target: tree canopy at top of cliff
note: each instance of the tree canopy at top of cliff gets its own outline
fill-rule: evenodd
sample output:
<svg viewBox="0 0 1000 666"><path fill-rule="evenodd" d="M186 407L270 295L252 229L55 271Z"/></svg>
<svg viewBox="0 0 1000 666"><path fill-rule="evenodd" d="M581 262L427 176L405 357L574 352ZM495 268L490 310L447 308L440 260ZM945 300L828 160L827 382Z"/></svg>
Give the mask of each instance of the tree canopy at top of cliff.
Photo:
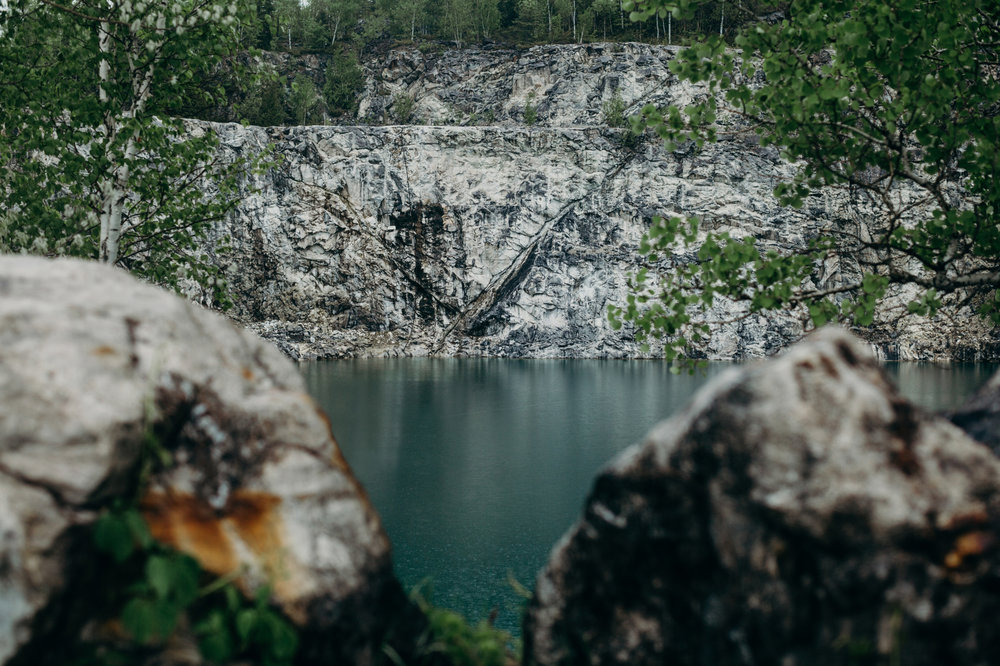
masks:
<svg viewBox="0 0 1000 666"><path fill-rule="evenodd" d="M689 342L712 332L712 325L691 323L716 297L745 302L748 315L773 309L800 310L808 327L834 320L866 327L877 317L933 316L944 302L1000 324L1000 187L1000 5L994 0L795 0L782 21L747 24L735 38L736 52L716 36L680 53L670 68L682 78L702 82L719 93L684 109L645 109L635 128L651 127L671 145L717 140L719 113L737 117L763 144L777 147L785 160L802 165L794 181L779 184L774 193L786 205L799 207L829 187L846 189L871 212L831 221L827 230L800 251L784 255L758 252L754 238L700 231L697 219L656 219L640 250L654 260L687 251L694 259L681 266L656 264L635 276L634 289L624 309L611 309L612 323L634 322L639 336L664 339L668 356L682 355ZM698 0L641 0L627 3L635 20L692 11ZM899 310L885 310L890 294Z"/></svg>
<svg viewBox="0 0 1000 666"><path fill-rule="evenodd" d="M389 40L430 41L442 40L459 45L487 41L497 41L520 44L605 41L656 41L662 43L676 43L709 33L729 34L747 20L788 3L763 0L713 0L701 3L682 17L660 16L649 24L632 22L621 0L444 0L440 2L419 0L256 0L253 23L243 34L246 45L271 50L329 52L345 44L362 51Z"/></svg>

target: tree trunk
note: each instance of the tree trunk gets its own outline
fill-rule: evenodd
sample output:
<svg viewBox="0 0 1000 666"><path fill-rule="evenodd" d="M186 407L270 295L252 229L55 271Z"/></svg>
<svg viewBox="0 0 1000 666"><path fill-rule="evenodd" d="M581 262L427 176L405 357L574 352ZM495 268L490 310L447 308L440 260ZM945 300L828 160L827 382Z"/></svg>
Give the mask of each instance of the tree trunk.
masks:
<svg viewBox="0 0 1000 666"><path fill-rule="evenodd" d="M146 53L135 54L129 53L127 58L131 83L132 101L128 108L113 110L107 105L104 113L105 157L113 163L120 159L110 176L101 179L100 188L102 195L100 219L99 262L114 265L118 260L130 171L130 164L135 158L139 149L139 138L135 132L127 139L124 156L117 158L112 154L112 148L122 127L122 120L132 119L142 112L152 93L155 57L142 70L138 68ZM106 106L109 100L104 86L110 81L110 65L108 60L112 42L109 23L102 22L99 32L99 47L103 55L99 67L99 98ZM148 41L140 47L152 53L158 52L163 42ZM157 25L158 30L164 30L166 18L160 15Z"/></svg>
<svg viewBox="0 0 1000 666"><path fill-rule="evenodd" d="M576 8L576 0L573 0L572 5L572 29L573 39L575 42L577 37Z"/></svg>
<svg viewBox="0 0 1000 666"><path fill-rule="evenodd" d="M101 178L100 189L102 197L101 202L99 246L99 261L106 263L114 263L116 257L109 261L108 247L111 230L114 203L117 198L114 186L114 177ZM109 57L111 46L110 26L108 22L101 22L98 29L101 58L99 62L99 86L98 90L99 100L105 106L108 102L107 87L109 83L110 71ZM117 138L117 124L110 110L105 107L104 116L104 149L106 154L111 150L111 146Z"/></svg>

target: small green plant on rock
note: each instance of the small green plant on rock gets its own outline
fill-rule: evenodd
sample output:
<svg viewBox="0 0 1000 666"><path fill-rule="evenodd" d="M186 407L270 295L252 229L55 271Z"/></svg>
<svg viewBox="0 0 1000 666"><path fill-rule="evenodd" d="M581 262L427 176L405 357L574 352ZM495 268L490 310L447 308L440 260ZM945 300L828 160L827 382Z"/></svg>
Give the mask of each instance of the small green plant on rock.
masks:
<svg viewBox="0 0 1000 666"><path fill-rule="evenodd" d="M393 116L396 122L403 124L409 123L412 120L415 106L415 100L413 96L405 93L398 93L393 97L392 110Z"/></svg>
<svg viewBox="0 0 1000 666"><path fill-rule="evenodd" d="M626 107L625 103L620 93L616 91L612 97L602 105L602 115L605 123L608 127L615 128L625 128L629 127L629 122L628 117L625 113Z"/></svg>
<svg viewBox="0 0 1000 666"><path fill-rule="evenodd" d="M528 95L524 110L524 123L529 126L534 125L538 119L538 114L537 107L534 102L536 93L532 92Z"/></svg>
<svg viewBox="0 0 1000 666"><path fill-rule="evenodd" d="M120 620L128 644L93 646L92 658L79 660L79 664L127 663L129 653L136 649L161 648L185 620L196 640L202 657L211 662L224 663L237 658L266 666L290 664L297 649L298 637L291 625L269 605L270 587L264 586L257 590L253 600L248 600L236 588L231 577L205 581L206 575L194 558L166 546L153 539L142 516L135 506L118 506L102 513L93 526L93 541L98 551L111 560L106 570L115 572L113 584L105 588L106 602Z"/></svg>

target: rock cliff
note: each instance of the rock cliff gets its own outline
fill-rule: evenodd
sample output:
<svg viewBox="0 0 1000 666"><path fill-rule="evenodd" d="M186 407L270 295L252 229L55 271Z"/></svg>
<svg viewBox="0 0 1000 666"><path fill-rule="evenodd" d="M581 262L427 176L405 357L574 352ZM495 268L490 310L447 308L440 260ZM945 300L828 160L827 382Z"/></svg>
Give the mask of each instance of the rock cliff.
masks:
<svg viewBox="0 0 1000 666"><path fill-rule="evenodd" d="M213 243L230 238L233 252L219 259L235 291L235 316L297 358L361 355L487 355L521 357L625 357L643 355L627 331L614 332L605 320L606 305L625 301L627 275L640 267L636 246L653 215L699 215L707 228L756 237L764 247L799 248L827 225L856 224L866 216L865 204L848 191L833 190L811 197L799 211L780 207L770 191L794 172L772 148L761 148L733 117L723 119L720 143L668 152L655 140L631 141L624 130L604 126L602 106L619 96L630 113L647 103L685 103L707 92L676 80L666 68L675 51L668 47L620 44L546 46L523 51L492 49L425 55L415 49L397 50L366 65L368 80L358 113L362 119L390 120L401 95L413 101L413 125L268 128L216 125L226 152L260 151L270 143L281 162L269 173L251 177L239 209L216 230ZM890 317L861 333L890 358L995 358L1000 350L996 336L966 316L936 321ZM709 358L744 358L769 354L802 334L799 319L770 315L735 320L700 351ZM858 271L850 256L829 261L818 280L830 285ZM712 320L734 320L741 312L722 301L711 312ZM527 104L536 109L537 123L523 123Z"/></svg>

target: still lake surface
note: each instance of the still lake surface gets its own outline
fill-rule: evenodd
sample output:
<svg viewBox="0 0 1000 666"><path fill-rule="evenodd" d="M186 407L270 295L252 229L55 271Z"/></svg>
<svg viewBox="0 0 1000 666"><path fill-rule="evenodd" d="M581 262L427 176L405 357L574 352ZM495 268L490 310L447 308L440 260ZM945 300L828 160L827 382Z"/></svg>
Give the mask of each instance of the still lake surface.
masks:
<svg viewBox="0 0 1000 666"><path fill-rule="evenodd" d="M430 579L435 604L458 611L474 622L497 610L496 625L518 636L522 602L510 580L531 588L553 545L577 518L596 472L621 450L640 440L652 425L684 406L701 384L733 365L713 362L703 375L672 375L664 362L650 361L457 359L361 359L318 362L301 366L309 390L334 423L334 433L358 479L366 487L393 544L396 573L407 589ZM893 363L887 366L906 396L931 410L956 406L990 377L996 365Z"/></svg>

